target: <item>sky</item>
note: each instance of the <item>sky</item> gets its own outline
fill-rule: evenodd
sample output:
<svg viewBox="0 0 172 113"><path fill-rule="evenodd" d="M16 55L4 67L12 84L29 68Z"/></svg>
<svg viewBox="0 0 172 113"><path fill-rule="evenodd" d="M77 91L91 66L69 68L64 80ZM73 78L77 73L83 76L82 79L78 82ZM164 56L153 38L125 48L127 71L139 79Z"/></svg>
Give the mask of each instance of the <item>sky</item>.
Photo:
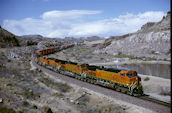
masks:
<svg viewBox="0 0 172 113"><path fill-rule="evenodd" d="M35 34L39 34L45 37L55 38L74 37L79 37L98 36L102 37L117 36L135 32L141 28L141 26L148 22L157 22L161 20L163 16L165 16L170 9L170 0L0 0L0 25L5 29L9 31L18 36L24 35Z"/></svg>

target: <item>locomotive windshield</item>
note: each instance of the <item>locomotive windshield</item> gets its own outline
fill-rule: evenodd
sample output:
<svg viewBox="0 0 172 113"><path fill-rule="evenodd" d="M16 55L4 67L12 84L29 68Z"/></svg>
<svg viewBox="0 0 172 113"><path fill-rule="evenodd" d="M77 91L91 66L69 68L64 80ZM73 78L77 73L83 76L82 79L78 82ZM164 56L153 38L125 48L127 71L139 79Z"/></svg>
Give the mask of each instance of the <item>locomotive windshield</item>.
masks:
<svg viewBox="0 0 172 113"><path fill-rule="evenodd" d="M132 78L133 77L131 73L129 73L128 72L127 77Z"/></svg>
<svg viewBox="0 0 172 113"><path fill-rule="evenodd" d="M133 73L133 76L137 76L137 73Z"/></svg>
<svg viewBox="0 0 172 113"><path fill-rule="evenodd" d="M127 73L127 77L131 78L137 76L137 73Z"/></svg>

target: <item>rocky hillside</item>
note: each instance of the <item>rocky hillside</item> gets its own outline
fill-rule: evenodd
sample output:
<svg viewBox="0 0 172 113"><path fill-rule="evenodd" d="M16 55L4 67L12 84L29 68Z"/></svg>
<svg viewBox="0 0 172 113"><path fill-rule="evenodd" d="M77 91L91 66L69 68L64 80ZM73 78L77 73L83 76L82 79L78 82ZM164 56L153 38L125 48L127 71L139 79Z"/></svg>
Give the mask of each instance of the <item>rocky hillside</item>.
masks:
<svg viewBox="0 0 172 113"><path fill-rule="evenodd" d="M170 28L171 30L170 24L170 20L171 12L168 12L166 16L164 16L160 22L149 22L141 27L141 29L134 33L128 34L121 36L115 36L105 40L104 43L99 45L98 47L99 49L95 51L98 53L104 53L116 55L125 55L137 57L142 58L149 58L165 60L171 60L170 55L171 55L170 36Z"/></svg>
<svg viewBox="0 0 172 113"><path fill-rule="evenodd" d="M43 38L43 36L36 34L34 35L25 35L19 37L28 38Z"/></svg>
<svg viewBox="0 0 172 113"><path fill-rule="evenodd" d="M15 35L0 27L0 48L4 48L9 47L19 46L19 42L16 36Z"/></svg>

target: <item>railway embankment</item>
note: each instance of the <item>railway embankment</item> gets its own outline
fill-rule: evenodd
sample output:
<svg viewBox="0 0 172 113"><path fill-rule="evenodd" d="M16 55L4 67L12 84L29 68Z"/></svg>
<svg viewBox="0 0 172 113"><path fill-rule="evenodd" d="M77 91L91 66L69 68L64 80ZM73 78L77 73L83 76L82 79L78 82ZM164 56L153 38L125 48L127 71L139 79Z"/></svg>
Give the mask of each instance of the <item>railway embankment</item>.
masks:
<svg viewBox="0 0 172 113"><path fill-rule="evenodd" d="M117 57L127 57L131 59L136 58L142 59L145 60L159 60L170 61L171 59L171 53L170 34L171 26L170 22L171 18L171 14L170 12L165 16L163 17L161 21L157 22L149 22L144 25L136 32L127 34L120 36L112 36L103 41L103 42L95 44L91 44L94 42L92 42L87 45L96 46L97 48L95 51L95 53L101 54L102 53L113 55Z"/></svg>
<svg viewBox="0 0 172 113"><path fill-rule="evenodd" d="M122 106L126 106L128 108L132 108L127 110L128 109L124 108L126 112L147 112L145 113L157 112L161 113L162 112L169 112L170 108L160 105L159 105L155 103L144 101L141 99L136 98L128 95L123 94L119 92L114 91L109 89L98 86L93 85L70 77L62 75L45 68L40 66L36 64L34 64L37 68L41 69L48 77L55 80L60 81L64 83L64 82L68 84L75 89L78 87L83 90L84 89L86 88L86 90L84 90L85 93L91 95L96 95L96 97L100 97L107 98L110 102L114 102L119 105ZM69 101L76 102L73 99L69 98L71 100ZM151 111L147 111L148 110L152 110ZM145 111L143 110L147 110Z"/></svg>

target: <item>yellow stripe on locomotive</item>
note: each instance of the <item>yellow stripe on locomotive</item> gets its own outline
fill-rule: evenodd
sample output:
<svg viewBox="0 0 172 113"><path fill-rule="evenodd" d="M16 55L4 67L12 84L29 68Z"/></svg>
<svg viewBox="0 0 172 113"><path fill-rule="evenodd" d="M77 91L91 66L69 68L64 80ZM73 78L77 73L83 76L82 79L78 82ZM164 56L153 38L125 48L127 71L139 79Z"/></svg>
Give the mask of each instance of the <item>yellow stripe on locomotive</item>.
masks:
<svg viewBox="0 0 172 113"><path fill-rule="evenodd" d="M132 86L137 88L141 87L141 79L138 75L137 77L137 73L134 71L132 71L122 70L118 72L114 72L98 69L96 71L96 77L102 79L107 80L111 82L119 84L124 86L128 86L130 87Z"/></svg>

